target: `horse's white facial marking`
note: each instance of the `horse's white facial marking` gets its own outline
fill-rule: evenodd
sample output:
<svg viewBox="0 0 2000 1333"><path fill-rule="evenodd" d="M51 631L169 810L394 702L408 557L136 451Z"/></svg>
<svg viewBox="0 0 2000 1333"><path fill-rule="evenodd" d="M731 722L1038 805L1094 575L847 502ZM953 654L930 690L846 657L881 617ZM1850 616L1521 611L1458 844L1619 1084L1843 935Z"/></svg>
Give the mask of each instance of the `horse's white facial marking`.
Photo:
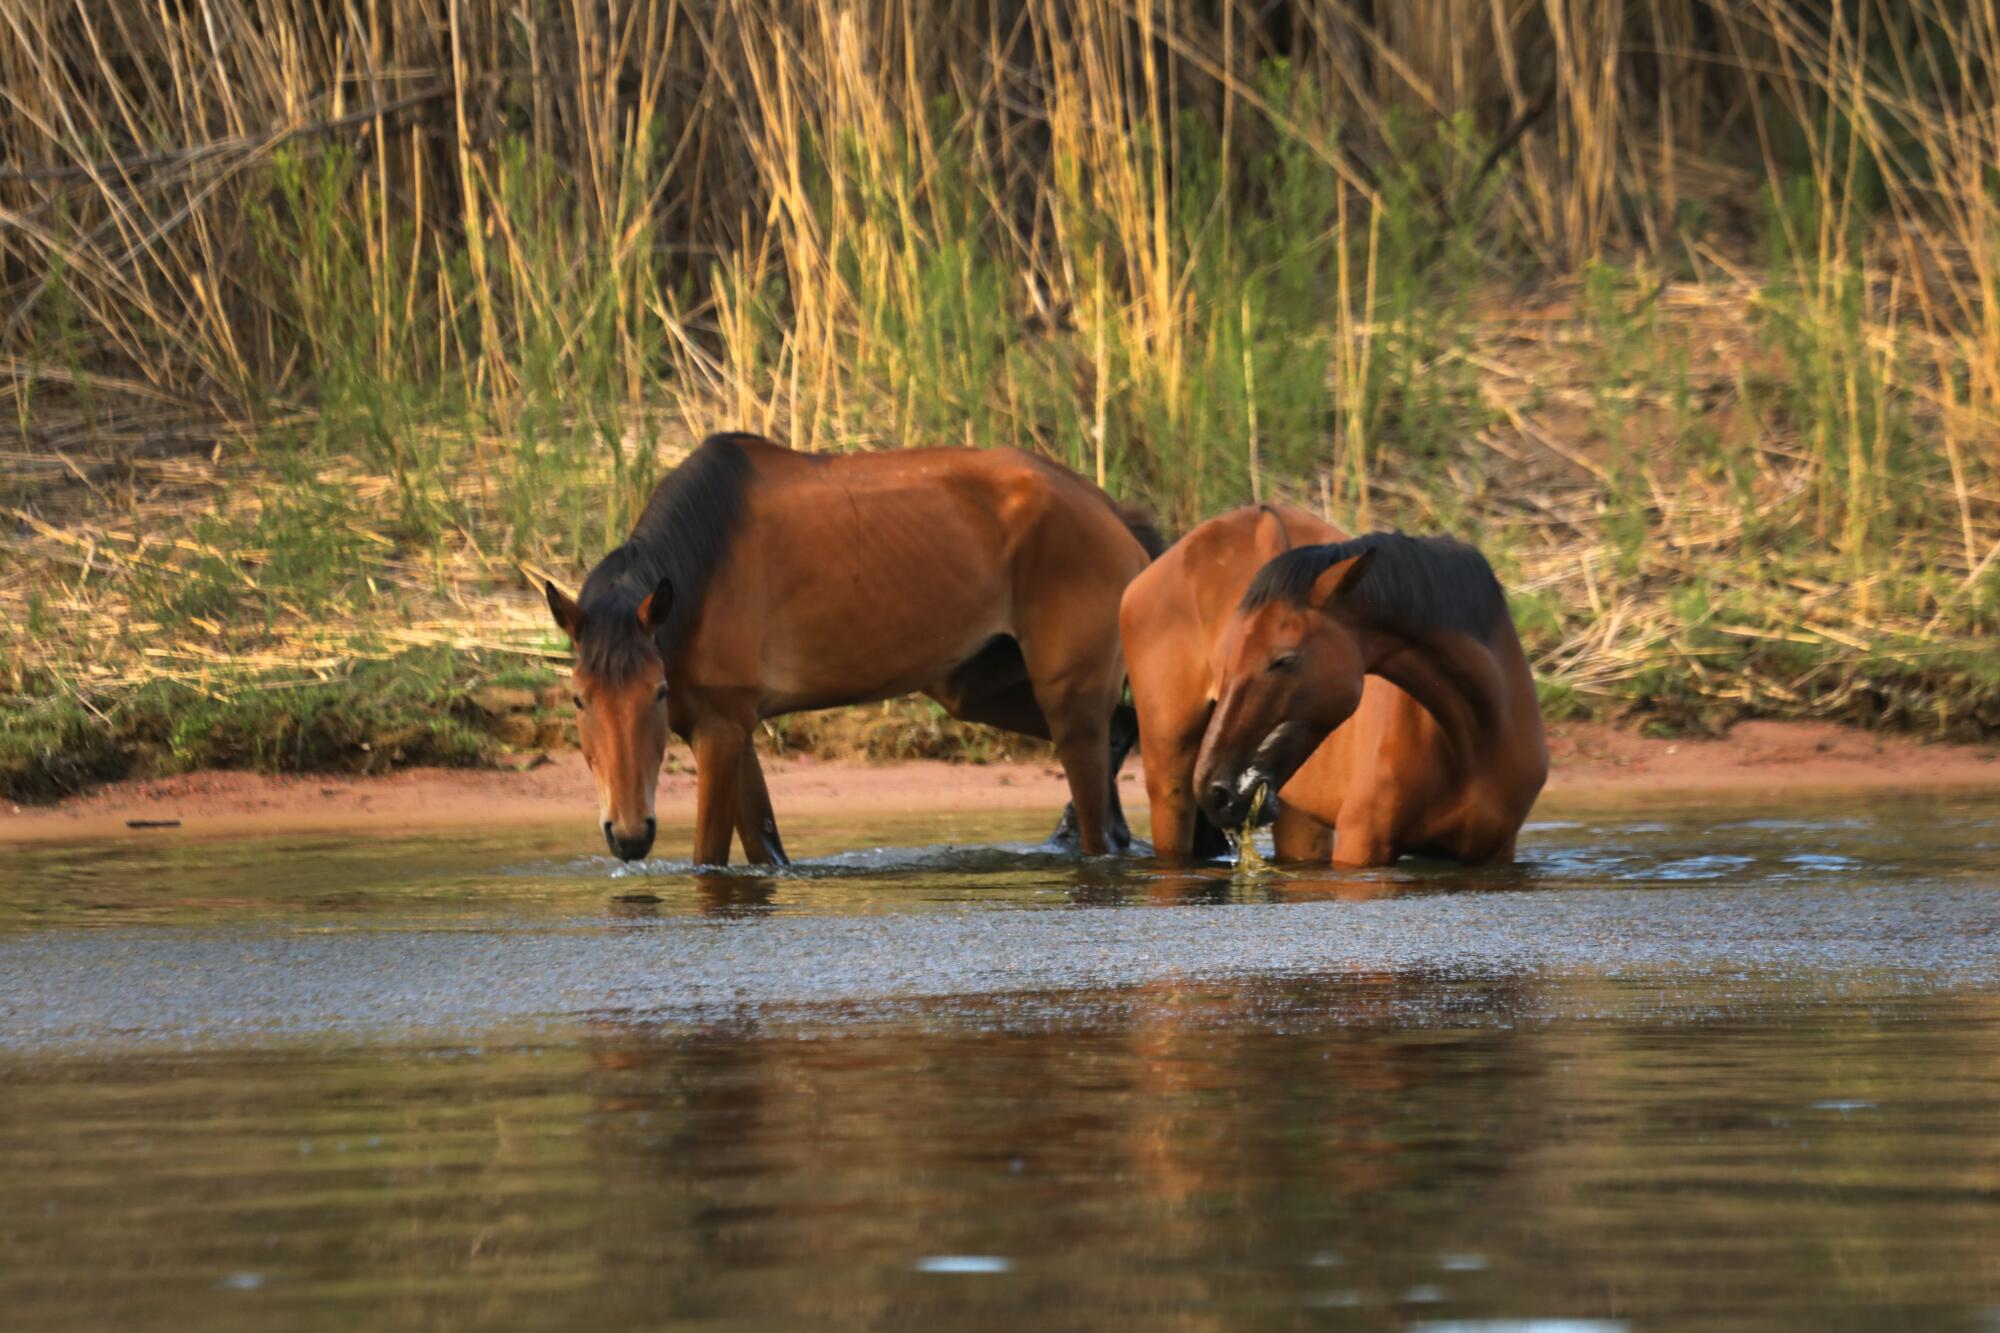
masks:
<svg viewBox="0 0 2000 1333"><path fill-rule="evenodd" d="M1249 768L1251 772L1269 773L1278 756L1290 742L1300 726L1294 722L1284 722L1275 727L1266 737L1254 753Z"/></svg>

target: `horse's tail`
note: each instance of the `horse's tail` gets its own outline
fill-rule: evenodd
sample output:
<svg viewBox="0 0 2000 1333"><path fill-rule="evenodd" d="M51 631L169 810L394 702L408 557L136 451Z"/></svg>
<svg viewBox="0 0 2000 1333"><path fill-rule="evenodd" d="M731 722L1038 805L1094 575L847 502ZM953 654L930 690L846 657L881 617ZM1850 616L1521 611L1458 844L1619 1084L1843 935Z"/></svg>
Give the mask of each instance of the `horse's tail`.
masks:
<svg viewBox="0 0 2000 1333"><path fill-rule="evenodd" d="M1162 555L1169 544L1159 529L1150 511L1140 505L1118 501L1107 496L1113 511L1127 529L1146 551L1149 560L1156 560Z"/></svg>

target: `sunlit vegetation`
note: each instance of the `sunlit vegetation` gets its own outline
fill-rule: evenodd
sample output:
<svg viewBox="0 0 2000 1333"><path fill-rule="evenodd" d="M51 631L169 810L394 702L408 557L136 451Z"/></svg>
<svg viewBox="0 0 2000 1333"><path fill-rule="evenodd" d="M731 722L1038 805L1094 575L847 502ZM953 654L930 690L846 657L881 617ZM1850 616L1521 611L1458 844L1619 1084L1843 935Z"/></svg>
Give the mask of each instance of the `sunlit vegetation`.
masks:
<svg viewBox="0 0 2000 1333"><path fill-rule="evenodd" d="M1479 541L1503 568L1552 710L1701 728L1742 715L1817 715L1966 736L2000 728L2000 669L1988 646L2000 608L2000 144L1997 0L1569 0L1154 4L1125 0L813 4L227 0L105 10L84 0L20 0L0 22L0 421L0 784L38 795L118 772L211 763L367 766L412 720L368 702L396 688L436 734L410 757L477 761L507 739L453 702L495 673L560 667L532 580L569 580L624 531L659 472L710 428L749 428L815 451L942 443L1036 449L1155 507L1175 529L1251 498L1291 498L1350 526L1452 531ZM987 752L914 707L908 745L869 732L868 753ZM805 726L773 739L811 745L854 729Z"/></svg>

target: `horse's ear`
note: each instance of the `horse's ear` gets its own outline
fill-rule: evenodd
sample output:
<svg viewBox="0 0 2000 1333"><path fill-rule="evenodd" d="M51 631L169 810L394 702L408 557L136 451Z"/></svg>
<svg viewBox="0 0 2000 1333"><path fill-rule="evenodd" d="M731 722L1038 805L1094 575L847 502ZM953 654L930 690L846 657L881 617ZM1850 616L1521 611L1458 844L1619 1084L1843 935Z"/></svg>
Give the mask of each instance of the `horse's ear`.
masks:
<svg viewBox="0 0 2000 1333"><path fill-rule="evenodd" d="M581 609L575 601L560 591L552 581L545 581L545 592L549 607L556 623L573 642L580 638L584 618Z"/></svg>
<svg viewBox="0 0 2000 1333"><path fill-rule="evenodd" d="M1260 512L1253 534L1253 548L1259 561L1266 563L1289 550L1291 545L1288 532L1281 518L1272 509L1264 508Z"/></svg>
<svg viewBox="0 0 2000 1333"><path fill-rule="evenodd" d="M1314 580L1309 596L1309 603L1316 608L1325 609L1336 599L1352 591L1365 575L1377 552L1369 548L1353 558L1332 564Z"/></svg>
<svg viewBox="0 0 2000 1333"><path fill-rule="evenodd" d="M656 633L666 622L673 606L674 592L669 580L663 577L654 590L641 602L636 610L636 616L641 627L648 633Z"/></svg>

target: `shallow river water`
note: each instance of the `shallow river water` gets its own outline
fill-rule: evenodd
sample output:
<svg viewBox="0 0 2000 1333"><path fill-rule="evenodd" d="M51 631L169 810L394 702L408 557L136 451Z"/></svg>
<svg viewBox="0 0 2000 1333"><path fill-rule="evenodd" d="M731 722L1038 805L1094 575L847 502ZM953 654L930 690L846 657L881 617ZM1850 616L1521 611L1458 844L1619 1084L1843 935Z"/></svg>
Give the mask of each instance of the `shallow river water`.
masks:
<svg viewBox="0 0 2000 1333"><path fill-rule="evenodd" d="M1922 1327L2000 1330L2000 797L1818 800L1782 809L1652 805L1541 813L1514 868L1475 871L1415 863L1369 875L1157 871L1145 861L1069 861L1034 849L1041 823L920 820L786 831L803 863L788 875L693 876L669 861L622 869L586 849L589 820L477 836L202 841L163 831L98 845L0 851L0 1304L13 1328L776 1327L1604 1329Z"/></svg>

